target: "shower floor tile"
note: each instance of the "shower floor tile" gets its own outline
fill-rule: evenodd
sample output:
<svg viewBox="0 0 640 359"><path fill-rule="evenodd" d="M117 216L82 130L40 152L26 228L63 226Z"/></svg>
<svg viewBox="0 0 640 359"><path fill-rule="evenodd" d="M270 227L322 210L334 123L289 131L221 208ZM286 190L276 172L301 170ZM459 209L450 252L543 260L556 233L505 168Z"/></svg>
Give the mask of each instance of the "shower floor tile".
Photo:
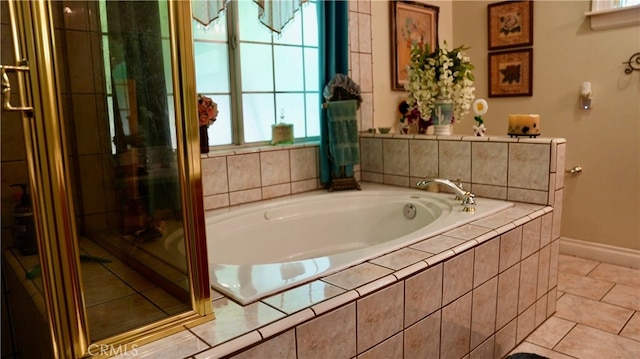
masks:
<svg viewBox="0 0 640 359"><path fill-rule="evenodd" d="M104 338L123 332L124 330L131 329L165 318L167 315L140 294L132 295L89 307L86 308L90 331L92 340Z"/></svg>

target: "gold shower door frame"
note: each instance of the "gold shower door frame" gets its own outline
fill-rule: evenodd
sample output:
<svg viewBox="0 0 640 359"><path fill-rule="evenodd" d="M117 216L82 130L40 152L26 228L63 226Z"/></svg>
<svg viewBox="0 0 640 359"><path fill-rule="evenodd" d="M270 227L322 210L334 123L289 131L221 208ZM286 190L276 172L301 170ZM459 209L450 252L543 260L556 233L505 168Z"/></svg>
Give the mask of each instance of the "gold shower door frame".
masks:
<svg viewBox="0 0 640 359"><path fill-rule="evenodd" d="M90 347L111 347L111 354L121 354L127 350L214 318L210 297L203 209L198 130L196 122L183 120L197 117L190 1L168 0L169 14L172 70L175 101L178 166L184 227L191 310L167 318L96 342L90 342L80 272L80 261L70 177L62 114L62 102L56 62L51 0L34 0L30 1L8 0L16 54L16 64L2 64L13 66L22 64L23 58L30 70L20 73L17 78L21 86L20 98L34 108L22 114L29 179L32 190L45 302L54 353L57 358L76 358L94 356Z"/></svg>

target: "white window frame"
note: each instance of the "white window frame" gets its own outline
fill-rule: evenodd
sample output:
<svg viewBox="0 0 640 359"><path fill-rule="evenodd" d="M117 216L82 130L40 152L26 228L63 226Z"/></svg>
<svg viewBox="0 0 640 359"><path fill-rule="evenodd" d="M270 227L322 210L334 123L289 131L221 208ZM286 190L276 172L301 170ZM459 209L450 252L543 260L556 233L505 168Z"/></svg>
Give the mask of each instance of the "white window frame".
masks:
<svg viewBox="0 0 640 359"><path fill-rule="evenodd" d="M226 27L228 37L227 42L229 58L229 83L231 102L231 114L227 114L231 117L231 144L209 145L213 150L221 150L240 147L258 147L271 144L270 140L246 143L244 136L244 121L242 107L242 99L240 55L240 46L238 38L239 28L237 13L238 9L237 1L248 1L246 0L230 0L225 7L227 22L226 24L219 22L220 19L215 20L211 25L212 26L218 22L218 26ZM320 138L319 136L299 137L295 138L295 143L318 142ZM277 108L273 120L273 124L280 122L279 110ZM211 132L216 130L215 122L209 129ZM321 96L319 87L317 90L319 96ZM274 94L280 93L274 89ZM308 104L308 106L314 106L317 104ZM265 26L265 32L269 31ZM203 93L205 95L211 97L209 94ZM292 21L299 21L297 18ZM305 94L311 91L304 91ZM283 31L287 30L286 26ZM272 36L279 36L275 34Z"/></svg>
<svg viewBox="0 0 640 359"><path fill-rule="evenodd" d="M590 19L591 27L594 30L600 30L619 27L632 26L640 24L640 4L630 5L623 5L628 2L621 0L592 0L592 10L584 14Z"/></svg>

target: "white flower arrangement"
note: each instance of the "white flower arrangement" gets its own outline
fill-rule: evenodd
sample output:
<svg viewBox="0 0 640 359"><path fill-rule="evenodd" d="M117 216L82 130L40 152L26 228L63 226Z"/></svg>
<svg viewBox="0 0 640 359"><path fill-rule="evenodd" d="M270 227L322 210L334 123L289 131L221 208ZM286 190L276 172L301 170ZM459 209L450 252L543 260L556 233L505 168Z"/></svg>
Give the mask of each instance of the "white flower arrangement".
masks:
<svg viewBox="0 0 640 359"><path fill-rule="evenodd" d="M472 71L475 67L471 62L469 57L464 55L462 51L466 49L462 46L449 50L445 41L444 47L438 47L432 52L428 44L414 44L411 49L408 71L408 82L404 88L410 93L406 101L411 108L417 108L422 117L428 118L434 109L436 99L453 102L454 121L458 121L469 112L471 104L474 98L473 76Z"/></svg>
<svg viewBox="0 0 640 359"><path fill-rule="evenodd" d="M482 121L483 123L482 116L486 114L488 110L488 104L486 100L482 99L476 99L473 103L473 110L475 115L474 118L478 121L482 123Z"/></svg>

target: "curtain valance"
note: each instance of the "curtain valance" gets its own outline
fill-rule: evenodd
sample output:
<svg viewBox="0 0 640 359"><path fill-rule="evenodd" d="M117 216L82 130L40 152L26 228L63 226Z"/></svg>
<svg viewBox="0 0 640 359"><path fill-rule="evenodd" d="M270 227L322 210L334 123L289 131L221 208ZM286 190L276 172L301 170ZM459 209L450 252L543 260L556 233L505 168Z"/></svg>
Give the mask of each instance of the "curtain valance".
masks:
<svg viewBox="0 0 640 359"><path fill-rule="evenodd" d="M272 31L280 34L287 23L293 19L295 12L305 3L309 0L253 0L258 6L259 10L257 15L261 23ZM193 18L204 26L208 26L212 22L219 17L220 13L225 10L226 4L231 0L192 0L192 8Z"/></svg>

